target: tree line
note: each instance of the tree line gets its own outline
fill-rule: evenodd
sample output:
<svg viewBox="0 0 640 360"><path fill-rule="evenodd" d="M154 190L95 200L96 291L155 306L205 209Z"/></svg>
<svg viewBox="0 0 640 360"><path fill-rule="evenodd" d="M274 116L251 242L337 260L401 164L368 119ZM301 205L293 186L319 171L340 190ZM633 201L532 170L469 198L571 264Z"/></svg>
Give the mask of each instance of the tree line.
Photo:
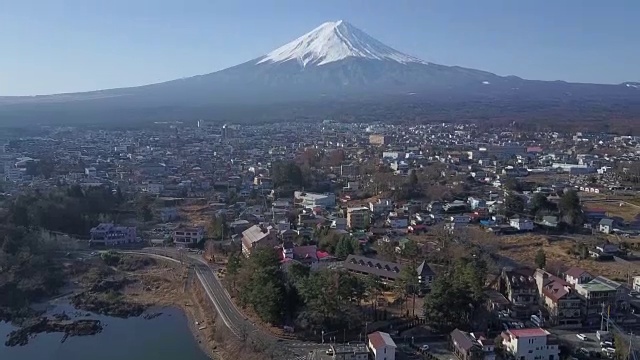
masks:
<svg viewBox="0 0 640 360"><path fill-rule="evenodd" d="M237 298L241 306L251 309L261 320L274 325L295 325L298 330L312 332L361 329L370 314L372 320L379 317L378 298L385 291L395 294L400 303L406 303L406 316L417 316L423 311L430 325L440 329L469 328L473 313L481 307L484 299L483 293L487 271L487 265L484 260L463 258L453 261L434 281L432 291L426 295L424 309L415 309L415 302L408 301L409 297L418 295L421 289L417 276L417 256L410 258L394 284L384 284L375 276L356 275L342 270L323 269L318 271L310 271L310 267L296 262L282 266L275 249L258 249L248 258L236 253L231 255L228 261L225 283L231 294Z"/></svg>

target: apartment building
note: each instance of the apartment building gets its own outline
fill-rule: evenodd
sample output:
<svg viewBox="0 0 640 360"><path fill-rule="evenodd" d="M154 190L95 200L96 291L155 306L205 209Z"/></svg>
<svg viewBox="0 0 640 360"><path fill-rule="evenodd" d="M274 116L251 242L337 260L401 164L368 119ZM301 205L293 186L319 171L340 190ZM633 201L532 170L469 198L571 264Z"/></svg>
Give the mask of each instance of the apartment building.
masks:
<svg viewBox="0 0 640 360"><path fill-rule="evenodd" d="M331 193L320 194L316 193L309 193L301 191L294 191L294 197L296 202L306 208L324 207L325 208L332 207L336 205L336 199L335 194Z"/></svg>
<svg viewBox="0 0 640 360"><path fill-rule="evenodd" d="M117 226L112 223L102 223L90 230L90 245L100 245L108 247L133 243L137 241L136 231L136 227L131 227Z"/></svg>
<svg viewBox="0 0 640 360"><path fill-rule="evenodd" d="M558 344L554 339L550 339L549 332L540 328L532 328L528 329L512 329L502 332L503 345L508 353L516 360L559 360L559 351Z"/></svg>
<svg viewBox="0 0 640 360"><path fill-rule="evenodd" d="M387 145L390 143L390 139L388 136L377 134L373 134L369 136L369 143L372 145L382 146L383 145Z"/></svg>
<svg viewBox="0 0 640 360"><path fill-rule="evenodd" d="M368 207L353 207L351 208L347 208L347 227L351 229L356 229L363 230L369 228L371 218Z"/></svg>
<svg viewBox="0 0 640 360"><path fill-rule="evenodd" d="M535 275L539 293L539 298L549 313L551 324L556 326L571 327L580 327L582 323L582 316L581 311L582 303L581 299L571 285L566 281L541 269L537 269Z"/></svg>
<svg viewBox="0 0 640 360"><path fill-rule="evenodd" d="M202 241L204 237L204 228L200 227L183 227L181 226L174 230L173 235L173 240L175 245L179 247L191 247L195 246L198 242Z"/></svg>
<svg viewBox="0 0 640 360"><path fill-rule="evenodd" d="M575 289L582 300L582 313L588 318L595 318L600 316L603 308L613 310L615 309L616 301L619 297L622 288L621 284L603 277L597 277L586 283L576 285Z"/></svg>
<svg viewBox="0 0 640 360"><path fill-rule="evenodd" d="M503 269L500 282L500 290L511 303L511 315L518 318L527 319L538 311L538 291L537 284L534 278L535 270L526 268L520 268L516 269Z"/></svg>

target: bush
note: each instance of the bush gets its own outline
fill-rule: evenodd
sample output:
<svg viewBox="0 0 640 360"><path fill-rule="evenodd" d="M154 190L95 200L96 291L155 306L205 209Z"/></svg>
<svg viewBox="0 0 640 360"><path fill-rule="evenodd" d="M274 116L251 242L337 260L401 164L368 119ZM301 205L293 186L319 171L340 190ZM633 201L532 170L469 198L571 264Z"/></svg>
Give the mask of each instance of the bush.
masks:
<svg viewBox="0 0 640 360"><path fill-rule="evenodd" d="M101 254L101 257L105 264L109 266L115 266L119 264L121 259L120 260L120 256L115 252L113 251L109 251Z"/></svg>

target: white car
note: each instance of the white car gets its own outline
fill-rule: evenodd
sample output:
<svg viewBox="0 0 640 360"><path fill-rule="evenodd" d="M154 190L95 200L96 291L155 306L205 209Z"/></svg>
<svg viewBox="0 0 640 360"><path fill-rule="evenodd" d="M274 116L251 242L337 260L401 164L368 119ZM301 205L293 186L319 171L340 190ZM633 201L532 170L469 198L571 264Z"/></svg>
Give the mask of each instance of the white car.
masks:
<svg viewBox="0 0 640 360"><path fill-rule="evenodd" d="M420 347L421 351L428 351L429 349L429 345L425 345L427 344L423 345Z"/></svg>
<svg viewBox="0 0 640 360"><path fill-rule="evenodd" d="M584 341L588 339L587 338L586 335L582 334L578 334L576 335L580 340Z"/></svg>

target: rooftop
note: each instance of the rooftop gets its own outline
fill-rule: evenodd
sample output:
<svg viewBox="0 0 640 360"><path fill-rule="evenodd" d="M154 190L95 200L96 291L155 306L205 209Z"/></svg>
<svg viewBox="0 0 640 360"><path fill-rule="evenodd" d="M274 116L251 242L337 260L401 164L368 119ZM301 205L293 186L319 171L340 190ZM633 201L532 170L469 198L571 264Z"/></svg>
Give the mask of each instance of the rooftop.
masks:
<svg viewBox="0 0 640 360"><path fill-rule="evenodd" d="M587 283L575 285L577 289L581 288L589 292L609 292L616 291L620 284L611 280L602 277L598 277Z"/></svg>
<svg viewBox="0 0 640 360"><path fill-rule="evenodd" d="M380 348L385 346L389 346L396 347L395 343L388 333L378 331L368 335L368 338L372 345L376 348Z"/></svg>
<svg viewBox="0 0 640 360"><path fill-rule="evenodd" d="M510 329L506 331L516 338L531 337L538 337L545 336L549 335L549 332L541 328L532 328L528 329Z"/></svg>

